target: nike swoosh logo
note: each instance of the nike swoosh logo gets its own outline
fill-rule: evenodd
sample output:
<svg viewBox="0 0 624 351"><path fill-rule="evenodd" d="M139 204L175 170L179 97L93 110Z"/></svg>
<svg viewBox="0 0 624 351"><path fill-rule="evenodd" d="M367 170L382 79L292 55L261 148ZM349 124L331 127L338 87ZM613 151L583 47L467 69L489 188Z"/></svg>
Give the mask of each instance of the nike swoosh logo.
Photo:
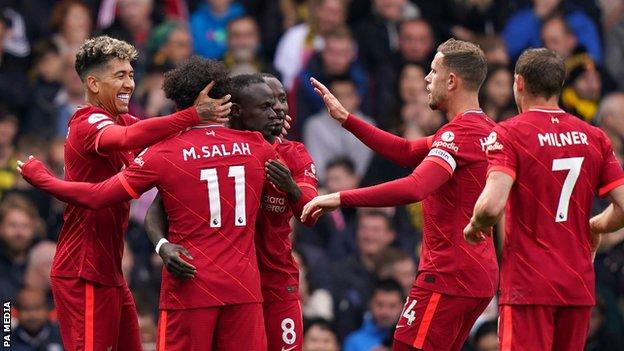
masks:
<svg viewBox="0 0 624 351"><path fill-rule="evenodd" d="M282 347L281 351L290 351L297 347L296 345L294 346L293 346L289 348Z"/></svg>
<svg viewBox="0 0 624 351"><path fill-rule="evenodd" d="M407 327L407 325L398 325L397 324L396 329L400 328Z"/></svg>

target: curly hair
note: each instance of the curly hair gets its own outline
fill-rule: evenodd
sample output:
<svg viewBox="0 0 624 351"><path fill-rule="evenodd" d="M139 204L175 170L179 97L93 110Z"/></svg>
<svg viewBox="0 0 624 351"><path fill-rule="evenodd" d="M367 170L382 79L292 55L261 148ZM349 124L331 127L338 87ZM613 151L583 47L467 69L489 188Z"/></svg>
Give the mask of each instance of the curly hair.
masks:
<svg viewBox="0 0 624 351"><path fill-rule="evenodd" d="M176 68L165 73L164 76L163 89L167 98L173 100L179 109L187 108L193 105L198 95L212 80L216 83L208 95L213 98L220 98L227 94L231 91L231 82L228 69L224 64L218 61L205 59L197 56L193 56Z"/></svg>
<svg viewBox="0 0 624 351"><path fill-rule="evenodd" d="M85 41L77 51L76 55L75 70L84 82L87 73L94 69L106 64L110 59L118 59L131 62L137 58L138 54L137 50L130 44L124 41L112 38L108 36L99 36Z"/></svg>

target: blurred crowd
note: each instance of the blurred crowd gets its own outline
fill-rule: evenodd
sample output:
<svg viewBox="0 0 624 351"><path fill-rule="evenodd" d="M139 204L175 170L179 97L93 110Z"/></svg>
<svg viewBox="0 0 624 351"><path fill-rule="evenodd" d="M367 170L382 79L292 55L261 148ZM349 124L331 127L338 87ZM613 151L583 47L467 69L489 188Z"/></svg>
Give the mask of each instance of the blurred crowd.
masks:
<svg viewBox="0 0 624 351"><path fill-rule="evenodd" d="M335 192L391 180L412 172L377 156L329 118L323 104L307 81L311 76L326 84L348 110L384 129L410 139L433 134L447 119L428 107L424 79L438 44L450 37L477 42L486 53L489 69L479 97L482 109L498 122L517 114L512 91L514 60L528 47L547 46L566 58L567 77L561 98L562 108L603 129L610 137L619 160L624 158L624 2L615 0L154 0L0 0L0 298L12 301L15 308L13 350L61 350L60 339L50 291L49 273L62 220L64 204L27 185L15 171L16 161L32 154L44 160L59 177L63 177L63 146L69 118L84 99L81 82L74 69L74 53L85 39L102 33L130 42L141 52L135 66L136 89L131 102L131 113L143 119L171 113L174 107L161 90L163 73L194 54L224 61L232 75L267 71L280 77L288 91L289 113L295 119L288 138L303 141L315 161L323 192ZM393 328L403 308L403 302L417 272L422 232L422 209L419 203L400 207L360 210L343 208L321 218L313 229L292 223L295 254L301 268L301 289L305 326L304 350L386 350L391 341ZM595 261L597 281L597 303L592 315L586 350L624 350L624 230L605 236ZM145 350L154 349L158 296L162 263L143 231L143 218L155 191L132 203L123 269L137 305ZM464 350L498 351L496 333L497 307L495 298L475 325ZM597 198L594 211L604 209L607 201ZM495 239L499 249L504 235L499 229Z"/></svg>

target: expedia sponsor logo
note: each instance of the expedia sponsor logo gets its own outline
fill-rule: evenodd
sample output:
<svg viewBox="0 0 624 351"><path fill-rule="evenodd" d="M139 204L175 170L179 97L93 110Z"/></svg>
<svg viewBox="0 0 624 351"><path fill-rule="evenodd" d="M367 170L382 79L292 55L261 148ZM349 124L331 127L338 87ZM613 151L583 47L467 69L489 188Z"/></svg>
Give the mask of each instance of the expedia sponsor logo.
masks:
<svg viewBox="0 0 624 351"><path fill-rule="evenodd" d="M480 143L483 151L487 152L488 151L492 151L501 150L503 149L503 145L497 141L497 133L495 132L491 132L489 136L485 138L480 139Z"/></svg>
<svg viewBox="0 0 624 351"><path fill-rule="evenodd" d="M449 131L445 131L441 136L441 139L446 142L451 142L453 141L455 137L453 132Z"/></svg>
<svg viewBox="0 0 624 351"><path fill-rule="evenodd" d="M449 149L455 152L458 152L459 148L459 146L452 142L439 141L435 141L432 145L432 148L441 147Z"/></svg>
<svg viewBox="0 0 624 351"><path fill-rule="evenodd" d="M278 213L282 213L286 212L286 199L283 197L267 195L263 195L262 202L261 206L264 211Z"/></svg>

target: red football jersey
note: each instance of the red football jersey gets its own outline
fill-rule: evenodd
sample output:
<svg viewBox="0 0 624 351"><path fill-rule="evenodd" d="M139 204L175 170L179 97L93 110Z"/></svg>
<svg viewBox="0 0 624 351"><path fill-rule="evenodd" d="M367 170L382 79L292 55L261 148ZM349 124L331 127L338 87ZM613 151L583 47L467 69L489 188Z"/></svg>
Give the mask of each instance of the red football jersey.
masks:
<svg viewBox="0 0 624 351"><path fill-rule="evenodd" d="M116 286L122 285L124 281L121 268L121 263L124 243L123 239L128 223L129 202L125 202L96 211L77 206L67 205L64 215L64 224L61 230L57 248L51 271L51 276L64 277L79 277L105 285ZM116 120L105 110L92 106L84 106L76 111L70 121L64 150L65 160L65 180L96 183L101 182L115 175L130 163L134 156L132 151L111 152L105 156L97 151L98 141L102 131L114 124L128 126L139 120L127 114L119 116Z"/></svg>
<svg viewBox="0 0 624 351"><path fill-rule="evenodd" d="M490 297L495 294L498 283L498 269L493 240L474 246L467 243L463 236L463 229L469 222L477 199L484 187L487 167L487 158L483 142L491 132L495 124L480 110L471 110L463 113L438 130L434 137L429 154L426 159L438 163L452 173L452 177L443 185L423 201L423 209L424 223L422 249L415 286L450 295L473 297Z"/></svg>
<svg viewBox="0 0 624 351"><path fill-rule="evenodd" d="M594 274L590 251L589 224L593 199L596 193L603 195L624 182L622 170L614 155L610 142L604 132L561 110L532 109L498 125L488 139L490 170L503 171L516 178L506 208L506 232L501 273L501 304L580 305L594 306Z"/></svg>
<svg viewBox="0 0 624 351"><path fill-rule="evenodd" d="M237 131L218 126L202 126L193 128L181 134L145 149L120 176L123 185L133 197L156 186L162 196L169 223L168 241L185 246L193 257L192 264L198 269L194 279L177 279L163 268L160 302L161 309L183 309L245 303L256 303L262 301L260 282L254 239L255 226L266 176L264 169L265 161L277 158L274 148L264 140L260 133Z"/></svg>
<svg viewBox="0 0 624 351"><path fill-rule="evenodd" d="M291 232L290 221L293 216L293 211L288 201L286 193L282 192L271 184L263 195L256 228L256 243L263 295L264 301L289 300L299 299L299 269L292 255L292 243L290 237ZM304 145L300 143L278 138L274 145L280 159L288 167L295 182L301 187L308 187L317 188L317 181L314 164Z"/></svg>

